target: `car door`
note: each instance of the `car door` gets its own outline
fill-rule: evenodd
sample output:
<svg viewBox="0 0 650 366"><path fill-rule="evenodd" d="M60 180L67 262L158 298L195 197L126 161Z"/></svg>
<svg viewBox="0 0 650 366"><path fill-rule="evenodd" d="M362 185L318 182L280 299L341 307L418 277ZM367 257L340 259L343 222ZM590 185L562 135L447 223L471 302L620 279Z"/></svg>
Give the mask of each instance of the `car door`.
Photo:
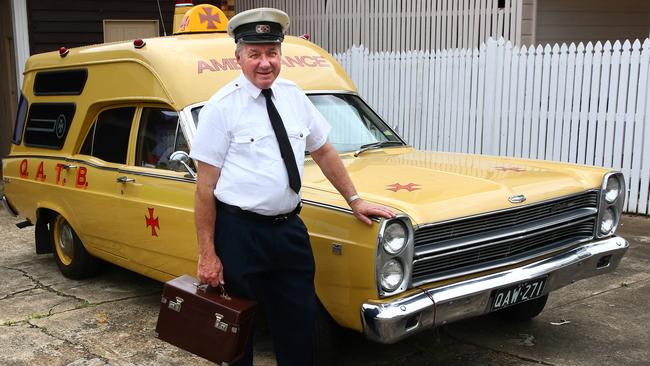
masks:
<svg viewBox="0 0 650 366"><path fill-rule="evenodd" d="M129 260L154 271L158 271L160 275L194 274L196 270L197 249L193 212L195 179L185 166L169 158L174 151L190 152L183 134L178 113L171 108L145 105L140 108L132 133L128 163L119 170L120 190L121 199L115 202L115 208L120 217L120 226L123 230L122 241L127 246Z"/></svg>
<svg viewBox="0 0 650 366"><path fill-rule="evenodd" d="M56 166L56 184L74 193L67 195L70 207L80 227L75 228L88 249L102 256L112 255L120 257L124 257L120 243L122 232L119 221L119 213L113 210L114 203L121 198L120 185L116 182L120 169L126 164L132 127L136 109L135 105L120 105L104 108L97 113L77 153L65 162Z"/></svg>

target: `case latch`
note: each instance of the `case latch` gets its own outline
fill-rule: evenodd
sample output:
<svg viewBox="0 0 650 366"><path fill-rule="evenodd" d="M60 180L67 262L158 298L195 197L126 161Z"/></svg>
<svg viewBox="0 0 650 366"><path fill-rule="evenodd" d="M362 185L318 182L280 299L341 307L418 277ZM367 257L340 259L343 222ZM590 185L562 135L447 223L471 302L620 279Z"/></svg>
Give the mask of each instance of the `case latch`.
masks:
<svg viewBox="0 0 650 366"><path fill-rule="evenodd" d="M214 327L224 332L228 330L228 324L224 322L220 321L223 319L223 315L218 313L215 313L215 317L216 319Z"/></svg>
<svg viewBox="0 0 650 366"><path fill-rule="evenodd" d="M174 300L170 300L168 305L169 309L174 310L172 311L180 312L183 300L182 298L178 297L177 296L174 302Z"/></svg>

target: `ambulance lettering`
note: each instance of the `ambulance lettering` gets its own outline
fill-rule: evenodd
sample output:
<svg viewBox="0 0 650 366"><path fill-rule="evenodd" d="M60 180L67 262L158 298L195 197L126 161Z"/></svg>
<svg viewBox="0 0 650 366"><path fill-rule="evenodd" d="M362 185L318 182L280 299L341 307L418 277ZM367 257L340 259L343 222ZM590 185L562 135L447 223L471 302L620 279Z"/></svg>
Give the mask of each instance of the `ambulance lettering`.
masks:
<svg viewBox="0 0 650 366"><path fill-rule="evenodd" d="M224 58L221 63L214 59L210 59L211 64L213 68L215 71L226 70L239 70L241 69L235 58Z"/></svg>
<svg viewBox="0 0 650 366"><path fill-rule="evenodd" d="M88 188L88 169L84 167L79 167L75 179L75 186L78 188L84 189ZM55 178L53 183L64 186L67 182L65 178L61 179L61 171L65 170L66 164L56 164L54 167L54 174ZM36 174L33 179L43 182L47 179L47 175L45 173L46 167L44 161L40 161L36 170ZM24 158L20 163L20 178L29 178L29 162Z"/></svg>
<svg viewBox="0 0 650 366"><path fill-rule="evenodd" d="M20 171L20 177L25 179L28 178L29 175L28 170L28 161L27 159L23 159L20 164L19 173Z"/></svg>
<svg viewBox="0 0 650 366"><path fill-rule="evenodd" d="M330 67L329 62L322 56L308 56L284 56L281 58L281 62L284 67L292 68L297 67L313 68L320 67ZM222 58L221 61L215 59L203 60L198 60L197 67L197 73L201 74L205 71L209 71L213 72L235 70L239 70L241 69L235 58Z"/></svg>
<svg viewBox="0 0 650 366"><path fill-rule="evenodd" d="M79 167L76 173L76 179L75 184L76 188L87 189L88 185L87 174L87 168L83 167ZM61 178L61 172L66 169L66 165L64 164L57 163L54 168L55 174L55 185L65 185L67 182L66 178ZM33 180L44 181L47 179L47 175L45 174L46 168L44 161L39 161L36 173ZM28 159L23 159L20 164L19 169L20 177L25 179L29 177L28 163Z"/></svg>
<svg viewBox="0 0 650 366"><path fill-rule="evenodd" d="M44 181L46 179L46 175L44 173L44 163L45 162L41 161L38 166L38 167L35 179L40 181Z"/></svg>
<svg viewBox="0 0 650 366"><path fill-rule="evenodd" d="M306 66L305 65L300 56L286 56L281 60L282 66L291 67L297 66L302 67Z"/></svg>
<svg viewBox="0 0 650 366"><path fill-rule="evenodd" d="M240 70L240 66L237 63L235 58L223 58L220 62L215 59L210 59L210 64L205 61L201 60L198 61L198 74L202 73L206 70L212 71L233 70Z"/></svg>
<svg viewBox="0 0 650 366"><path fill-rule="evenodd" d="M88 187L88 183L86 178L87 172L87 168L83 167L79 167L77 171L76 178L76 182L75 184L76 188L86 189Z"/></svg>
<svg viewBox="0 0 650 366"><path fill-rule="evenodd" d="M61 181L60 177L61 173L62 168L63 170L64 165L59 163L57 163L55 167L55 171L56 175L55 184L59 185ZM65 178L61 184L65 184Z"/></svg>
<svg viewBox="0 0 650 366"><path fill-rule="evenodd" d="M281 62L283 66L290 67L306 67L310 68L321 67L329 67L329 64L326 59L322 56L284 56Z"/></svg>

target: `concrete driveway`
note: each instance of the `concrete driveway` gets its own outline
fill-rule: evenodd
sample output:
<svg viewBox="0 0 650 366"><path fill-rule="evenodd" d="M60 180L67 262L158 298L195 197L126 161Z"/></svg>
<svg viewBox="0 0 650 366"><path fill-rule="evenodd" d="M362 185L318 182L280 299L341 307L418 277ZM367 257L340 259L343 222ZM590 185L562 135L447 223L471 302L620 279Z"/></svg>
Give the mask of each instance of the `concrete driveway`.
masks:
<svg viewBox="0 0 650 366"><path fill-rule="evenodd" d="M650 238L650 218L627 216L618 232L631 241L631 247L618 270L613 274L582 281L552 294L545 311L533 321L519 324L507 324L488 316L454 324L419 334L397 344L388 346L370 343L358 334L344 333L339 355L341 365L643 365L650 363ZM84 281L69 280L60 275L52 256L34 254L33 228L17 229L14 225L18 221L0 214L0 365L205 365L209 363L156 339L154 333L162 284L125 270L110 266L97 277ZM275 365L269 333L263 329L256 336L256 365Z"/></svg>

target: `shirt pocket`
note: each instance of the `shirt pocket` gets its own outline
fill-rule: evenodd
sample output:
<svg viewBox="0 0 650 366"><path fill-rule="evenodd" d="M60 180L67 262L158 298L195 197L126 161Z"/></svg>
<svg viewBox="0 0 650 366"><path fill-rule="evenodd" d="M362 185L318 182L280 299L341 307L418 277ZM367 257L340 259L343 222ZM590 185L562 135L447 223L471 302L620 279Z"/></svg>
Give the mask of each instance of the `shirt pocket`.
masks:
<svg viewBox="0 0 650 366"><path fill-rule="evenodd" d="M233 133L232 140L230 147L229 155L232 154L233 159L240 161L254 161L257 159L256 148L255 143L257 139L255 134L253 130L249 129L245 129Z"/></svg>
<svg viewBox="0 0 650 366"><path fill-rule="evenodd" d="M306 146L306 140L310 133L309 128L305 127L301 127L297 128L291 128L287 130L287 133L295 156L298 161L304 158Z"/></svg>
<svg viewBox="0 0 650 366"><path fill-rule="evenodd" d="M274 162L282 160L275 135L271 129L266 129L258 127L248 127L233 133L233 141L235 145L247 154L247 158L251 160L251 165L265 167Z"/></svg>
<svg viewBox="0 0 650 366"><path fill-rule="evenodd" d="M282 161L281 155L276 137L273 131L267 131L259 131L255 136L255 141L254 143L259 165L264 167L266 163Z"/></svg>

